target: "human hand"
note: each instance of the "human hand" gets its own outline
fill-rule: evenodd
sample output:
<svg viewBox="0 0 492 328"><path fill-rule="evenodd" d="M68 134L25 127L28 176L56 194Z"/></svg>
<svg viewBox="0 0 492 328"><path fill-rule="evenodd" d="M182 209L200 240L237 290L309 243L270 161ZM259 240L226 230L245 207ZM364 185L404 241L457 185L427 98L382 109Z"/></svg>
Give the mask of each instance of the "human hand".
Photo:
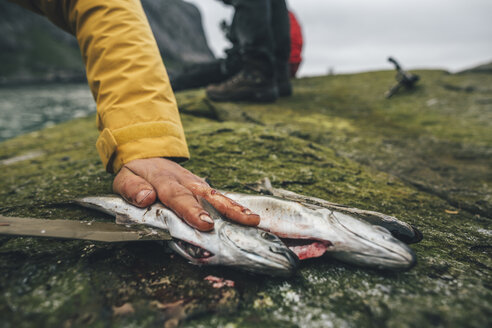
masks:
<svg viewBox="0 0 492 328"><path fill-rule="evenodd" d="M208 231L213 229L213 221L210 216L198 202L198 198L202 197L212 205L222 214L228 218L242 224L253 226L259 225L260 217L212 188L201 178L195 175L178 164L170 160L162 158L150 158L133 160L122 167L113 181L113 190L129 202L139 207L147 207L154 203L157 198L166 206L172 210L190 225L202 231Z"/></svg>

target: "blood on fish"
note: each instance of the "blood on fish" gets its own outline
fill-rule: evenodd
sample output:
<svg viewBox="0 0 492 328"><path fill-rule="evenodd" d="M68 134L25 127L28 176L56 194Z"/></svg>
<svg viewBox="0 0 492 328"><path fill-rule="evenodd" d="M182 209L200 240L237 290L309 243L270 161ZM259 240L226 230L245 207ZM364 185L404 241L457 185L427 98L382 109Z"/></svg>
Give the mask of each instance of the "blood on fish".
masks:
<svg viewBox="0 0 492 328"><path fill-rule="evenodd" d="M220 201L223 206L226 206L230 208L234 208L235 210L243 213L247 215L253 215L252 211L233 200L224 196L215 190L213 189L209 192L212 196L216 195L220 195L224 197L217 199L216 197L216 201Z"/></svg>
<svg viewBox="0 0 492 328"><path fill-rule="evenodd" d="M291 251L295 253L300 260L304 260L306 259L319 257L323 255L327 251L328 247L333 245L329 241L313 241L311 240L307 243L299 243L291 245L287 245Z"/></svg>

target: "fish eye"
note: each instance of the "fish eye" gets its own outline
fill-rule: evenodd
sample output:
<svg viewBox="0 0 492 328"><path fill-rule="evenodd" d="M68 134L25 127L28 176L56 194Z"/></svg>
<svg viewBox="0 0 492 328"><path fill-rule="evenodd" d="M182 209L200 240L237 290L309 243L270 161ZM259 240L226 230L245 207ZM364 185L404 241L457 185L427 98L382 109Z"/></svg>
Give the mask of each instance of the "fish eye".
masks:
<svg viewBox="0 0 492 328"><path fill-rule="evenodd" d="M262 232L261 233L261 237L266 240L270 241L274 241L279 242L280 240L277 236L271 233L269 233L264 231Z"/></svg>

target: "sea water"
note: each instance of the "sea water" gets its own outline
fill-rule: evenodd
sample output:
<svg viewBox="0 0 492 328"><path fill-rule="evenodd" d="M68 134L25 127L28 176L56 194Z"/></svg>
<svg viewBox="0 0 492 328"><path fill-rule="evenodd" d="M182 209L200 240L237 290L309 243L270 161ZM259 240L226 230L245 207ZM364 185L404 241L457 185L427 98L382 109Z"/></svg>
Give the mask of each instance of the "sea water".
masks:
<svg viewBox="0 0 492 328"><path fill-rule="evenodd" d="M51 84L5 87L0 87L0 142L18 135L33 131L75 118L87 116L96 112L96 106L88 86L83 83L75 84Z"/></svg>

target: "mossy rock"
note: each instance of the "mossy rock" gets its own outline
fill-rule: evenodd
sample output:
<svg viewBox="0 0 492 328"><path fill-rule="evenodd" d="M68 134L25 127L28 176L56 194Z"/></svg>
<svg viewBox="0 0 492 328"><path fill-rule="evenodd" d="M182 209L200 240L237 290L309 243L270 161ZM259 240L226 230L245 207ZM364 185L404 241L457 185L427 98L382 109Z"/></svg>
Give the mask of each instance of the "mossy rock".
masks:
<svg viewBox="0 0 492 328"><path fill-rule="evenodd" d="M361 269L325 258L304 262L296 275L288 280L254 276L228 269L191 266L157 242L111 245L85 242L27 238L0 238L0 297L1 327L76 326L171 326L181 323L193 327L322 327L326 326L371 327L484 327L492 325L491 190L490 157L492 153L490 86L492 77L484 74L451 75L441 71L418 71L422 79L415 90L401 92L389 100L383 98L384 91L393 83L393 72L378 72L310 78L294 81L295 95L271 105L219 104L204 100L203 90L177 94L183 113L182 117L192 157L184 166L204 178L217 188L249 192L248 185L266 176L278 187L344 204L391 214L420 228L425 236L422 242L413 246L419 260L419 264L408 272L395 273ZM72 206L69 201L75 197L110 193L112 179L100 165L94 145L97 136L94 117L69 122L2 142L0 150L0 215L56 219L111 220L108 216ZM211 274L235 281L235 286L215 289L203 278ZM8 159L27 154L31 155L15 163Z"/></svg>

